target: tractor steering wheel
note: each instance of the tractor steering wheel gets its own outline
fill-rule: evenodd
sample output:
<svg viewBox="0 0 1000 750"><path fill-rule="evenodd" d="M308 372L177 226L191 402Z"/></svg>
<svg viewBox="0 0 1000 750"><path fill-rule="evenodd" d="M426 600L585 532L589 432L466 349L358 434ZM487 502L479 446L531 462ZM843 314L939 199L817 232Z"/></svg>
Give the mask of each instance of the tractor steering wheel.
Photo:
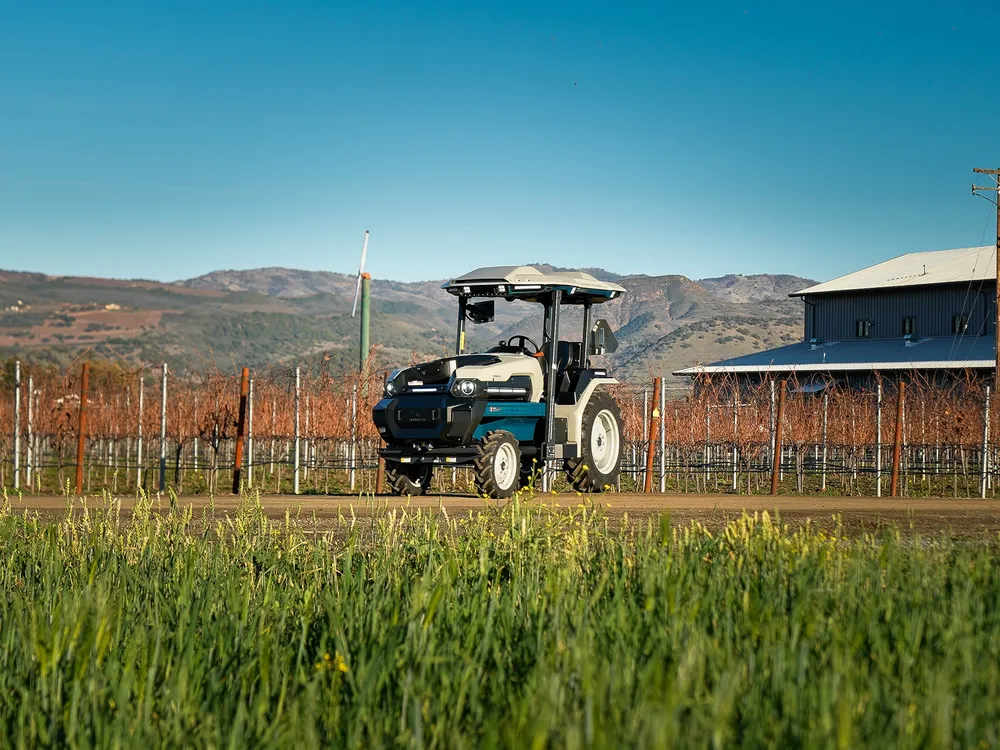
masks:
<svg viewBox="0 0 1000 750"><path fill-rule="evenodd" d="M510 337L505 344L506 347L513 347L515 340L519 342L520 346L518 348L530 355L533 355L540 351L538 345L527 336L518 334ZM525 344L531 344L534 350L532 351L527 351Z"/></svg>

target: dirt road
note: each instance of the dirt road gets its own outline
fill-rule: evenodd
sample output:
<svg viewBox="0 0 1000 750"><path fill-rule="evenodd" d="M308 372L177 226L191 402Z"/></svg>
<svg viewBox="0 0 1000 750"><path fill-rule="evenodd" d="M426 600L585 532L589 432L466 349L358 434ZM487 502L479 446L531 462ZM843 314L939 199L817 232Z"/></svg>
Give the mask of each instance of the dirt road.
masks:
<svg viewBox="0 0 1000 750"><path fill-rule="evenodd" d="M576 507L582 502L592 502L602 507L604 513L616 520L642 520L655 513L669 513L672 523L684 525L694 519L716 529L743 512L768 511L794 527L809 521L824 528L834 528L836 515L849 533L872 531L887 525L895 525L905 530L922 533L944 532L954 536L971 538L1000 535L1000 500L929 498L864 498L710 495L606 494L585 498L574 494L545 495L529 502L565 508ZM270 518L283 519L287 511L304 519L316 518L321 525L328 525L341 514L370 514L375 507L436 509L443 506L451 516L499 506L498 501L481 500L469 495L449 495L410 498L380 497L375 499L352 496L262 496L261 502L265 512ZM27 497L11 502L15 511L37 512L42 518L55 518L65 511L67 505L64 497ZM179 507L192 507L197 514L212 504L217 512L232 513L239 501L234 496L219 496L212 501L206 496L182 496L178 501ZM102 502L99 498L87 498L88 507L99 507ZM134 499L122 499L123 510L131 510Z"/></svg>

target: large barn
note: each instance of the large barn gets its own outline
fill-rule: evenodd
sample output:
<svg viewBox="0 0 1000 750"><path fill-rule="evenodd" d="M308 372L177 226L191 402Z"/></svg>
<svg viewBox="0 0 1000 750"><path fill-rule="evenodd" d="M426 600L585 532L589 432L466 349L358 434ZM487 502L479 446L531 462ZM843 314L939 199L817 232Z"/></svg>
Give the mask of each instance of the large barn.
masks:
<svg viewBox="0 0 1000 750"><path fill-rule="evenodd" d="M879 377L919 377L934 381L992 375L995 362L996 312L996 252L994 246L910 253L792 293L804 302L804 339L799 343L680 370L674 373L699 380L729 375L751 384L774 378L793 378L802 389L817 390L834 383L855 387L868 387Z"/></svg>

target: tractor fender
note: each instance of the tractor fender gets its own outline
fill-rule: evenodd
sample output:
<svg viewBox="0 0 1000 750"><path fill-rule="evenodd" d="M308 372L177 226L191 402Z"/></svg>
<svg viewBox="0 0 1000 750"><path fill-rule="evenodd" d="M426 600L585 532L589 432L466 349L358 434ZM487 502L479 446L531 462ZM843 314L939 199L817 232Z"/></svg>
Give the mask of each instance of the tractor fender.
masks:
<svg viewBox="0 0 1000 750"><path fill-rule="evenodd" d="M582 429L582 419L583 413L594 391L601 386L611 385L620 383L617 379L609 377L598 377L590 381L577 399L575 404L555 405L555 417L565 419L567 424L567 442L580 445Z"/></svg>

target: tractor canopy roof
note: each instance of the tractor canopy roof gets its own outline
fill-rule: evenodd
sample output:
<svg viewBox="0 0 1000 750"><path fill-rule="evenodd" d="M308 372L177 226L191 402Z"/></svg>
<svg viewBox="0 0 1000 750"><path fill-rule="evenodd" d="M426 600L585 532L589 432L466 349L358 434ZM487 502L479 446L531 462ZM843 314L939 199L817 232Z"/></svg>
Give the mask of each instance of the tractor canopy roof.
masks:
<svg viewBox="0 0 1000 750"><path fill-rule="evenodd" d="M441 286L451 294L464 297L499 297L541 302L547 301L552 291L558 289L563 292L562 304L600 303L616 298L627 290L612 282L602 281L587 273L579 271L559 271L545 274L532 266L502 266L481 268L451 280Z"/></svg>

